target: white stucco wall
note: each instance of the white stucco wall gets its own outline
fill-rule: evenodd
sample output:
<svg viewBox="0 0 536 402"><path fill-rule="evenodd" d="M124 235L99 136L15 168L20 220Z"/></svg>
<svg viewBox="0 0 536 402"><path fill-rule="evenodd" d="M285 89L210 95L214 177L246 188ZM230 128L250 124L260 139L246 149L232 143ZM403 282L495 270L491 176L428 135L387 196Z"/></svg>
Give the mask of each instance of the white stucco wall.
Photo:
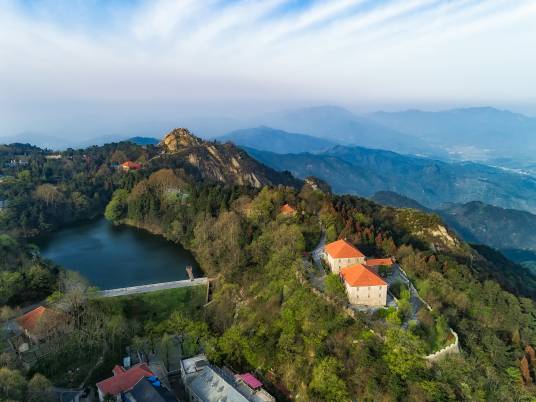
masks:
<svg viewBox="0 0 536 402"><path fill-rule="evenodd" d="M387 301L387 285L354 287L345 282L346 291L348 296L349 301L351 304L355 304L371 306L385 306Z"/></svg>
<svg viewBox="0 0 536 402"><path fill-rule="evenodd" d="M341 258L337 259L333 258L327 253L325 253L327 262L330 267L331 271L336 274L339 274L340 270L348 266L358 264L358 263L363 264L365 261L365 257L347 258Z"/></svg>

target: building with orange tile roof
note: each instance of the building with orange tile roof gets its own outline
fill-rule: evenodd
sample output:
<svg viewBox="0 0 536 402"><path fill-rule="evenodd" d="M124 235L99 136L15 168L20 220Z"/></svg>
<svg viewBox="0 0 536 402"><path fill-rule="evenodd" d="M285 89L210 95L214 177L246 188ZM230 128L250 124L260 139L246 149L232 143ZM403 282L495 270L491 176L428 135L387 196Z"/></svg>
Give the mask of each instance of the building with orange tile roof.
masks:
<svg viewBox="0 0 536 402"><path fill-rule="evenodd" d="M332 272L338 274L342 268L352 265L365 263L365 258L364 254L351 244L345 240L342 239L328 244L324 247L324 257Z"/></svg>
<svg viewBox="0 0 536 402"><path fill-rule="evenodd" d="M68 323L64 313L43 306L39 306L16 319L17 324L27 337L31 339L32 341L37 342L50 335L54 330L58 330L59 326L65 327Z"/></svg>
<svg viewBox="0 0 536 402"><path fill-rule="evenodd" d="M133 389L140 381L147 377L154 376L154 374L145 363L140 363L135 365L128 370L121 366L117 365L113 368L113 376L96 384L98 391L100 401L104 401L106 396L121 397L122 394Z"/></svg>
<svg viewBox="0 0 536 402"><path fill-rule="evenodd" d="M297 210L291 206L287 203L280 207L280 213L286 215L292 215L296 214Z"/></svg>
<svg viewBox="0 0 536 402"><path fill-rule="evenodd" d="M387 292L388 284L379 276L371 270L362 264L355 264L341 269L340 274L344 281L345 286L349 301L352 304L371 306L385 306L387 301Z"/></svg>
<svg viewBox="0 0 536 402"><path fill-rule="evenodd" d="M120 165L124 171L137 170L141 169L142 165L143 164L135 162L129 161L127 161Z"/></svg>
<svg viewBox="0 0 536 402"><path fill-rule="evenodd" d="M32 310L17 318L16 320L19 326L25 331L32 332L36 327L38 323L47 310L44 306L40 306Z"/></svg>
<svg viewBox="0 0 536 402"><path fill-rule="evenodd" d="M391 267L394 263L393 259L391 258L379 258L377 259L367 259L366 261L366 265L370 267L374 267L383 266Z"/></svg>

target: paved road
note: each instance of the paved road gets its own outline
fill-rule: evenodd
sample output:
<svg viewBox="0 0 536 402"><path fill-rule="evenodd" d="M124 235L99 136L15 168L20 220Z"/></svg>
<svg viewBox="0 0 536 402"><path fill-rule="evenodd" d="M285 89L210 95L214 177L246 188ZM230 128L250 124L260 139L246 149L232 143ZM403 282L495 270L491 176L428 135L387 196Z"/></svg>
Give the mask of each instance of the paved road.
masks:
<svg viewBox="0 0 536 402"><path fill-rule="evenodd" d="M169 289L188 287L194 286L207 285L209 280L205 277L202 278L196 278L193 280L185 280L168 282L151 284L129 287L106 290L101 291L100 295L104 297L114 297L135 294L145 293Z"/></svg>

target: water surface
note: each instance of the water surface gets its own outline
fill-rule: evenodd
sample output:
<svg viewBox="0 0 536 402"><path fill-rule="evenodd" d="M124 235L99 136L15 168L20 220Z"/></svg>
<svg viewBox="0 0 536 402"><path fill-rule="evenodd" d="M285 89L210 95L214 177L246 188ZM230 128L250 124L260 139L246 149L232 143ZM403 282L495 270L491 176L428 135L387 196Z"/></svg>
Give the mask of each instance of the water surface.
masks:
<svg viewBox="0 0 536 402"><path fill-rule="evenodd" d="M197 263L191 253L178 244L170 242L159 236L154 235L139 229L123 225L115 226L103 218L94 221L65 228L38 238L34 242L40 247L42 257L49 259L66 268L80 273L94 285L102 289L108 289L152 283L164 282L184 279L188 278L185 267L189 265L193 267L195 277L202 276Z"/></svg>

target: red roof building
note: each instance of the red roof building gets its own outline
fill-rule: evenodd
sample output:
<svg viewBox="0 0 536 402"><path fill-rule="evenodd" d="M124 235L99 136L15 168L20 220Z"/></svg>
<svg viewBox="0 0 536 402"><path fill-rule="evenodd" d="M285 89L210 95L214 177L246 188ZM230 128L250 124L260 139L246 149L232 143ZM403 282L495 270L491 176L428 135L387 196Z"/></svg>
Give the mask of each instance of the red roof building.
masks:
<svg viewBox="0 0 536 402"><path fill-rule="evenodd" d="M113 369L114 376L97 383L96 385L98 389L100 399L103 400L106 395L116 396L131 390L135 387L137 383L146 377L154 376L153 373L145 363L140 363L127 370L123 367L116 365Z"/></svg>
<svg viewBox="0 0 536 402"><path fill-rule="evenodd" d="M366 261L366 265L371 267L384 266L391 266L395 263L394 262L392 258L382 258L378 259L367 259Z"/></svg>
<svg viewBox="0 0 536 402"><path fill-rule="evenodd" d="M136 170L137 170L141 169L142 165L143 164L135 162L129 161L125 161L121 166L125 171Z"/></svg>
<svg viewBox="0 0 536 402"><path fill-rule="evenodd" d="M361 264L356 264L351 266L343 268L341 271L341 275L345 281L347 283L351 286L357 287L362 286L382 286L387 284L382 278L368 268Z"/></svg>
<svg viewBox="0 0 536 402"><path fill-rule="evenodd" d="M325 246L325 252L333 258L363 258L365 257L363 253L351 244L345 240L340 239L334 242L330 243Z"/></svg>
<svg viewBox="0 0 536 402"><path fill-rule="evenodd" d="M365 258L364 254L351 244L345 240L341 239L326 245L324 249L325 259L332 272L338 274L342 268L352 265L365 262Z"/></svg>
<svg viewBox="0 0 536 402"><path fill-rule="evenodd" d="M41 319L45 314L47 310L44 306L40 306L36 308L17 318L16 321L21 328L27 333L32 333L36 328L38 324Z"/></svg>
<svg viewBox="0 0 536 402"><path fill-rule="evenodd" d="M66 329L69 321L67 315L63 312L42 306L40 306L15 319L17 324L24 332L27 337L36 342L45 338L55 332Z"/></svg>
<svg viewBox="0 0 536 402"><path fill-rule="evenodd" d="M387 299L387 291L388 285L381 277L365 266L361 264L355 264L341 269L340 274L344 281L346 290L350 303L359 305L374 306L385 306Z"/></svg>
<svg viewBox="0 0 536 402"><path fill-rule="evenodd" d="M281 206L280 211L281 214L288 215L293 215L297 213L296 209L291 206L288 203Z"/></svg>

